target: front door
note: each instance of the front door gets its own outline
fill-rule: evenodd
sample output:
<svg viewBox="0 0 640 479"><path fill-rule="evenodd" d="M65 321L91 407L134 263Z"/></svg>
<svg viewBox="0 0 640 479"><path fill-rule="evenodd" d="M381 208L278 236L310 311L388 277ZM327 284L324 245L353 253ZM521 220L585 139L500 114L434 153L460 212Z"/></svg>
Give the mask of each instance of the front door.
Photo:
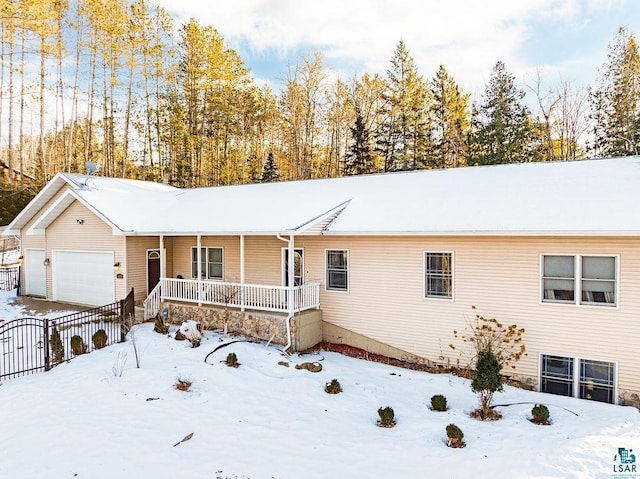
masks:
<svg viewBox="0 0 640 479"><path fill-rule="evenodd" d="M160 250L147 250L147 294L150 294L155 287L158 283L160 278L161 263Z"/></svg>
<svg viewBox="0 0 640 479"><path fill-rule="evenodd" d="M294 269L293 274L294 282L293 286L301 286L304 282L303 271L304 273L303 249L294 249ZM282 263L283 265L283 286L289 286L289 272L288 249L284 247L282 251L283 257Z"/></svg>

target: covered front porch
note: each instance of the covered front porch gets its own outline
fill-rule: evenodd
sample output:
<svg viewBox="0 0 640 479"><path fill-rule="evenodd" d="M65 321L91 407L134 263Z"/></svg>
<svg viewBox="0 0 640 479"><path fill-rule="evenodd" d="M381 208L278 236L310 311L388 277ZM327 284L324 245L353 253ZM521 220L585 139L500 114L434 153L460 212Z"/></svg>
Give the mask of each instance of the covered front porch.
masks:
<svg viewBox="0 0 640 479"><path fill-rule="evenodd" d="M241 311L249 310L275 312L293 314L311 309L318 309L320 305L320 283L312 283L291 287L249 284L200 280L194 280L167 278L162 278L144 302L145 320L154 317L158 314L161 302L166 301L173 301L197 304L199 306L219 306L237 308Z"/></svg>
<svg viewBox="0 0 640 479"><path fill-rule="evenodd" d="M148 295L144 301L144 318L148 319L157 316L163 302L174 302L202 306L215 306L242 311L246 310L285 314L289 316L311 309L320 309L320 281L305 281L303 251L295 246L295 235L283 236L279 235L257 236L253 235L246 239L249 244L245 249L245 234L234 236L212 236L198 235L177 237L160 235L155 239L157 248L149 249L150 244L146 240ZM273 284L278 278L282 284Z"/></svg>

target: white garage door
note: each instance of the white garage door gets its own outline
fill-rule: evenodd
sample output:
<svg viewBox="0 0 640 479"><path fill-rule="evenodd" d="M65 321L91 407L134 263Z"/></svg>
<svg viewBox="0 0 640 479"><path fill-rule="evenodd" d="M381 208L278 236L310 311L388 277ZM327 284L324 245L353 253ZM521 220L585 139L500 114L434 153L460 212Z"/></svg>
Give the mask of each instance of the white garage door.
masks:
<svg viewBox="0 0 640 479"><path fill-rule="evenodd" d="M87 252L65 251L53 251L52 265L53 269L53 300L90 305L101 305L115 302L114 279L114 256L112 252Z"/></svg>
<svg viewBox="0 0 640 479"><path fill-rule="evenodd" d="M44 264L45 256L44 250L32 249L25 249L25 293L29 295L46 296L46 268Z"/></svg>

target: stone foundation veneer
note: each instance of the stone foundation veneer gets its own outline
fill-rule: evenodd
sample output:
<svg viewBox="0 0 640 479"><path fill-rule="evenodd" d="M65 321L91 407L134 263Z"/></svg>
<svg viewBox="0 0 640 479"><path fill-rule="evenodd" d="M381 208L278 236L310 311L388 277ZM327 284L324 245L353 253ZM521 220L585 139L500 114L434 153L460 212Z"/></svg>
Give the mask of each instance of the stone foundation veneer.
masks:
<svg viewBox="0 0 640 479"><path fill-rule="evenodd" d="M168 320L170 324L178 325L187 320L193 320L203 325L204 329L211 330L225 330L230 333L237 334L281 345L287 345L286 314L282 314L256 311L248 311L242 312L236 309L227 309L209 306L199 306L191 304L170 302L161 302L160 311L168 309ZM321 317L321 310L310 310L295 315L291 320L292 348L296 352L313 346L322 340Z"/></svg>

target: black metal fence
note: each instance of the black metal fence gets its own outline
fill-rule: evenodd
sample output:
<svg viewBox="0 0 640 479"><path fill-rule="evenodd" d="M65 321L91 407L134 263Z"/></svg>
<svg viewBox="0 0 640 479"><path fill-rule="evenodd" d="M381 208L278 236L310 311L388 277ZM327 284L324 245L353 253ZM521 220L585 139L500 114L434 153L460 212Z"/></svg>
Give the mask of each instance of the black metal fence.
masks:
<svg viewBox="0 0 640 479"><path fill-rule="evenodd" d="M124 342L128 327L132 324L135 315L133 288L125 299L103 306L53 319L39 318L23 318L0 324L0 381L7 379L47 370L64 361L69 361L74 357L115 343Z"/></svg>
<svg viewBox="0 0 640 479"><path fill-rule="evenodd" d="M10 291L19 288L20 284L20 267L0 267L0 291Z"/></svg>

